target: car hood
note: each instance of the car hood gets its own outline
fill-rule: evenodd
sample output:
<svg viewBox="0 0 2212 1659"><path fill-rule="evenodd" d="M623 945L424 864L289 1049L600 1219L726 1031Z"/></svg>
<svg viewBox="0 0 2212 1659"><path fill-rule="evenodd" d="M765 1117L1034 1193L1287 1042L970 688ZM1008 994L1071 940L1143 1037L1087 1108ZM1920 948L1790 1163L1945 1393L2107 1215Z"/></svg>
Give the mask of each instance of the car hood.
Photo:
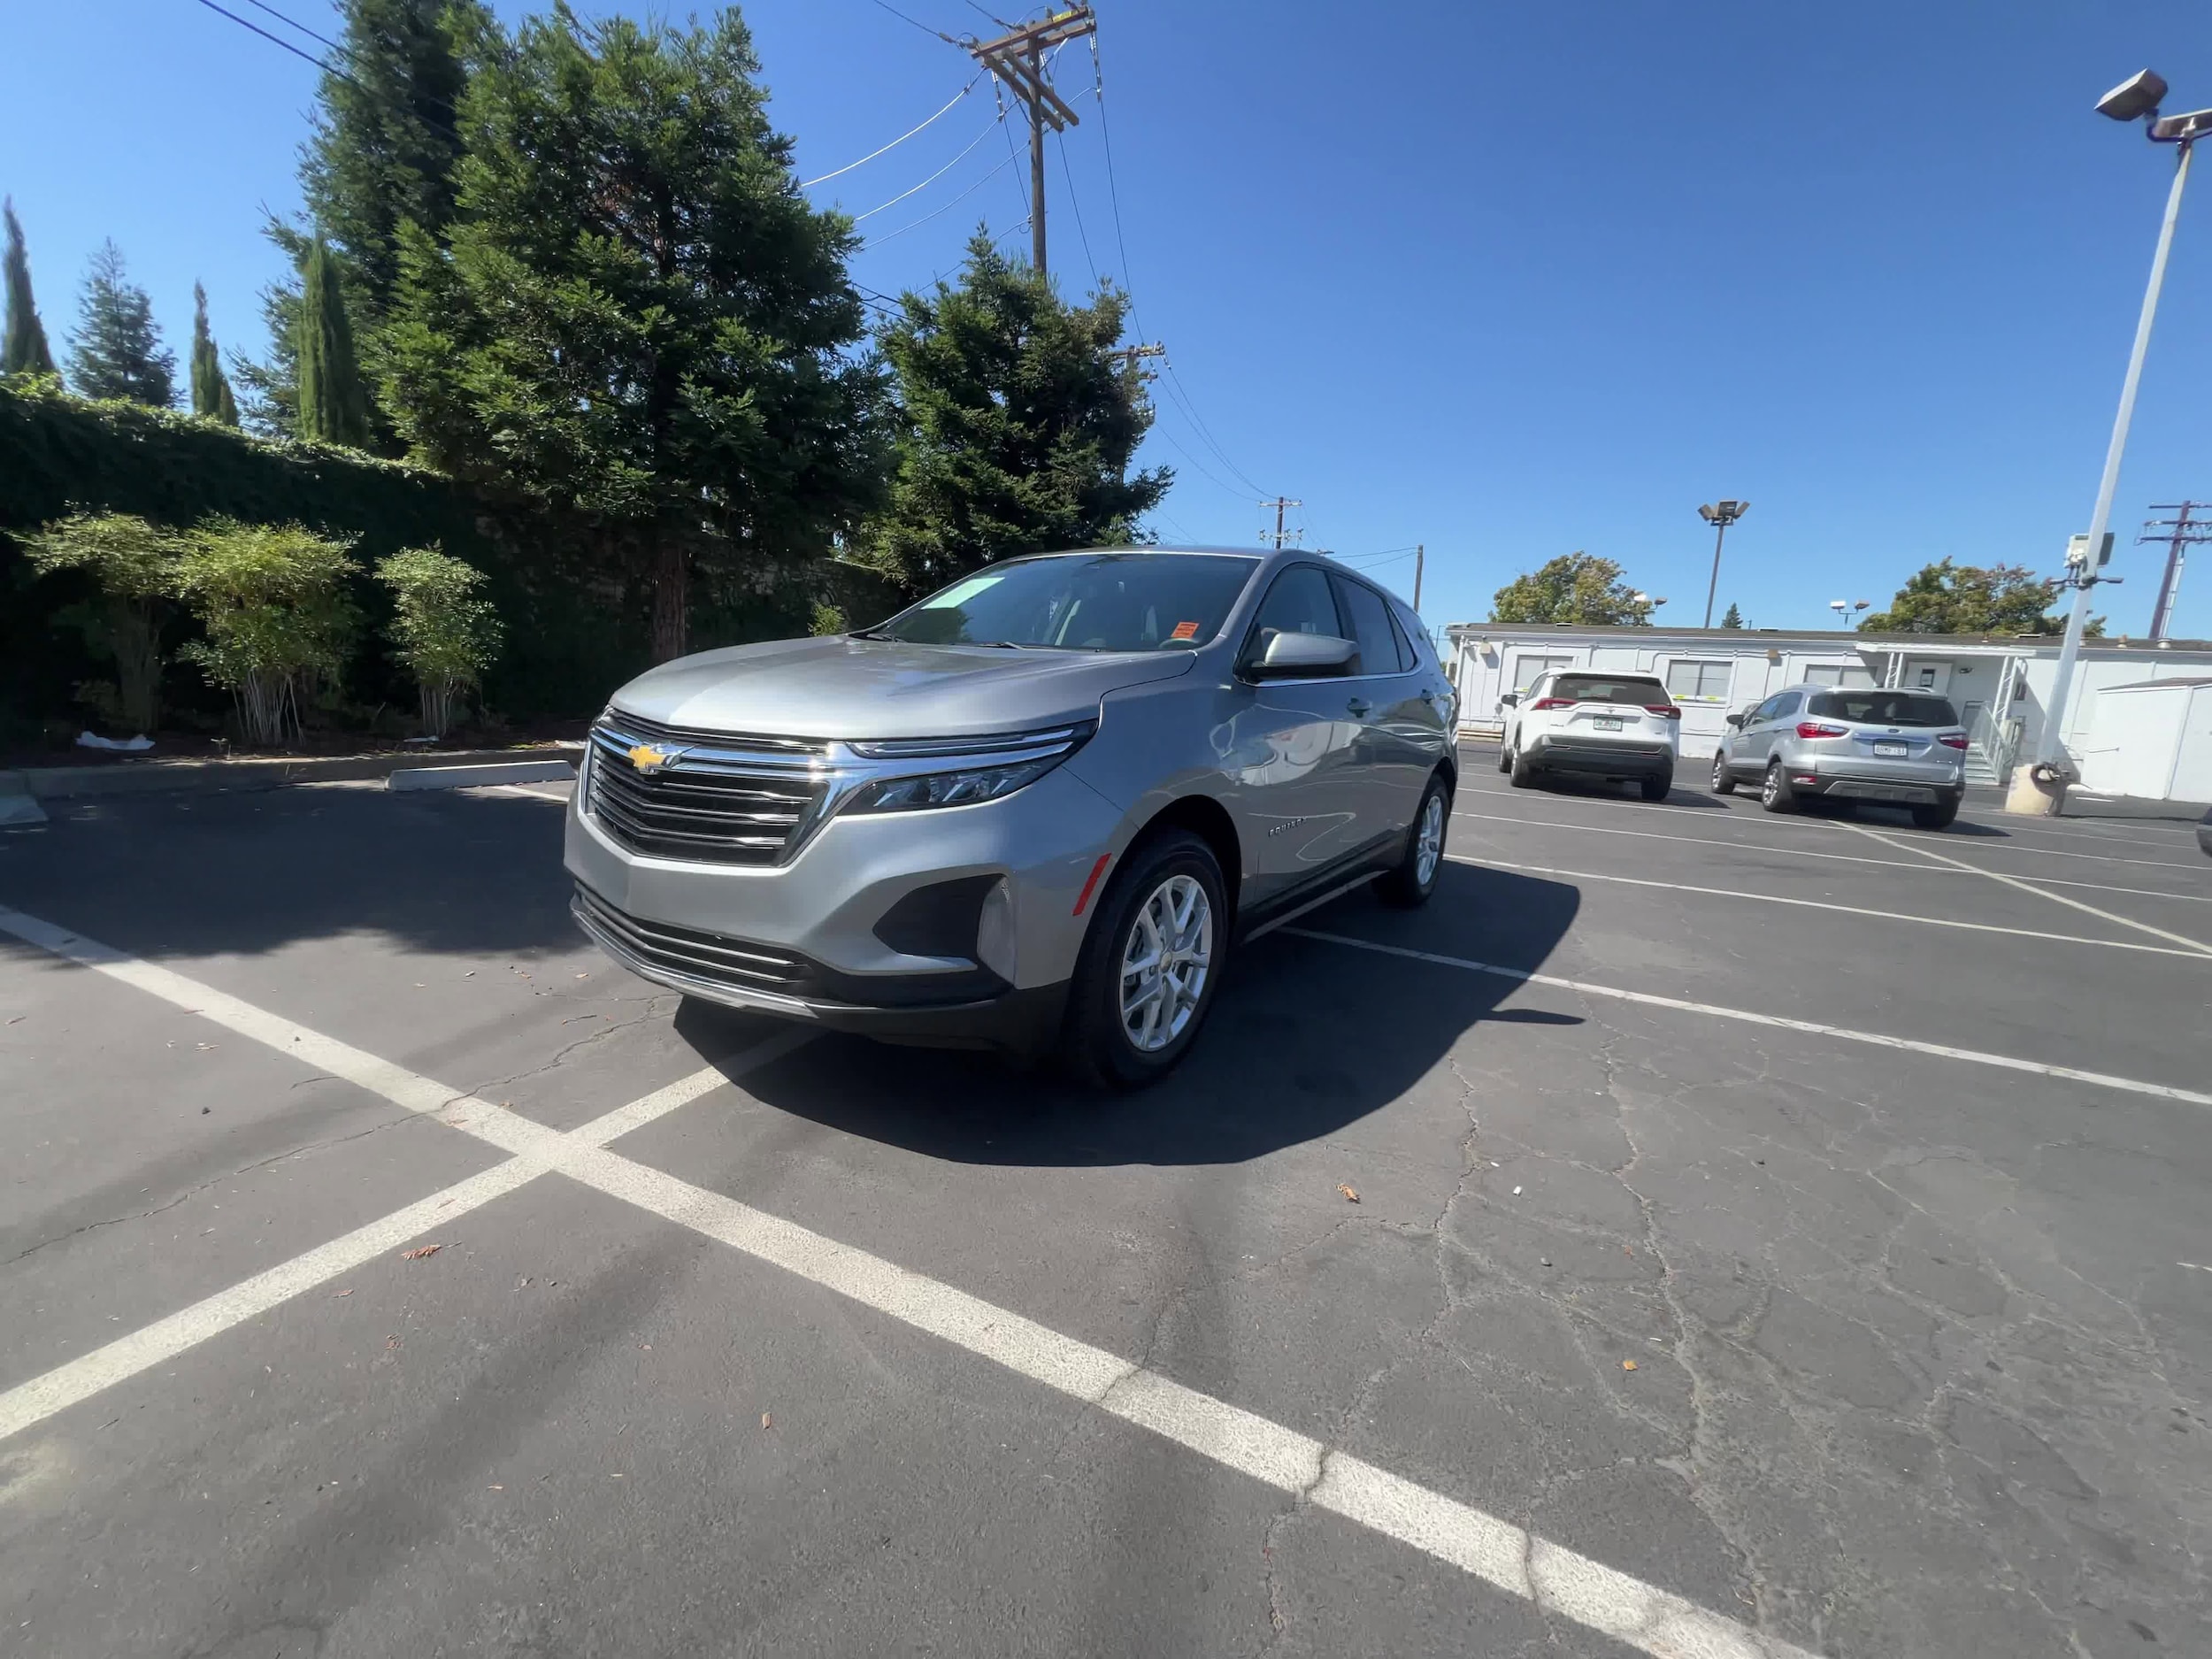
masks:
<svg viewBox="0 0 2212 1659"><path fill-rule="evenodd" d="M740 646L684 657L649 671L615 693L614 704L631 714L679 727L769 735L854 740L959 735L1020 730L1094 714L1101 697L1112 691L1189 672L1196 652L1102 654L920 644L836 635Z"/></svg>

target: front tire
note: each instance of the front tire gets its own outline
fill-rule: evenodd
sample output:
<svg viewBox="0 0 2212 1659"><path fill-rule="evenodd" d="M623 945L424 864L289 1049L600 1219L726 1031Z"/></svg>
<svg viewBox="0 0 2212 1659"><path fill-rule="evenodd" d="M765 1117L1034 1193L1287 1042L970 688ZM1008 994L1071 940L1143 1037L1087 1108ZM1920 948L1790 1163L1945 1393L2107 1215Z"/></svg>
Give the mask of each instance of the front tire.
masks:
<svg viewBox="0 0 2212 1659"><path fill-rule="evenodd" d="M1525 788L1534 787L1537 776L1535 768L1524 752L1516 749L1511 757L1509 765L1509 781L1513 787Z"/></svg>
<svg viewBox="0 0 2212 1659"><path fill-rule="evenodd" d="M1401 859L1375 886L1379 897L1387 904L1409 910L1425 903L1434 890L1442 863L1449 816L1449 794L1442 777L1432 777L1407 834L1405 849Z"/></svg>
<svg viewBox="0 0 2212 1659"><path fill-rule="evenodd" d="M1112 881L1084 943L1071 987L1065 1042L1069 1067L1082 1082L1118 1091L1143 1087L1165 1077L1189 1053L1212 1003L1226 957L1231 918L1219 866L1210 847L1197 836L1179 830L1140 845Z"/></svg>
<svg viewBox="0 0 2212 1659"><path fill-rule="evenodd" d="M1794 811L1798 805L1797 797L1784 772L1781 762L1776 761L1770 764L1763 776L1759 804L1768 812L1779 814Z"/></svg>
<svg viewBox="0 0 2212 1659"><path fill-rule="evenodd" d="M1737 789L1737 781L1728 765L1725 752L1716 752L1711 772L1710 787L1713 793L1724 795L1732 795Z"/></svg>

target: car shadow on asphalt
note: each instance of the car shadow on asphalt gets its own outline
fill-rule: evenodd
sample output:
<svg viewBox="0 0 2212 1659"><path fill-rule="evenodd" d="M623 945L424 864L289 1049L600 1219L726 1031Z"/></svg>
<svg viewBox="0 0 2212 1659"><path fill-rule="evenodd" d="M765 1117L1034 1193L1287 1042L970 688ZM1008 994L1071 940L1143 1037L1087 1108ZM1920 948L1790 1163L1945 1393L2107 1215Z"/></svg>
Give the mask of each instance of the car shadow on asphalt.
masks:
<svg viewBox="0 0 2212 1659"><path fill-rule="evenodd" d="M1175 1165L1240 1163L1333 1133L1400 1099L1481 1024L1579 1025L1575 1016L1499 1006L1517 989L1512 979L1338 945L1285 930L1245 945L1227 972L1200 1041L1183 1066L1155 1088L1108 1096L1073 1087L1048 1064L1023 1071L980 1054L889 1047L851 1037L828 1037L745 1078L745 1091L775 1110L927 1156L970 1164L1037 1166ZM1468 926L1456 949L1498 965L1533 972L1560 943L1579 909L1574 887L1506 872L1448 864L1425 919L1465 910ZM1363 890L1300 919L1299 928L1371 938L1400 917ZM704 1054L728 1050L722 1027L743 1015L688 999L676 1018L675 1030Z"/></svg>

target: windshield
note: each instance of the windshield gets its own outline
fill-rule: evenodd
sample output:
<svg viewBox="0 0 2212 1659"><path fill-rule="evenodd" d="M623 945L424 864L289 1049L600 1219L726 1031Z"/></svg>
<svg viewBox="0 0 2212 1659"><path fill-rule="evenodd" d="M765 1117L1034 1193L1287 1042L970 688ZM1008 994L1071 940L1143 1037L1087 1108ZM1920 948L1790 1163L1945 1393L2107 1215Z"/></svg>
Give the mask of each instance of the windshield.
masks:
<svg viewBox="0 0 2212 1659"><path fill-rule="evenodd" d="M1904 727L1947 727L1958 725L1958 717L1951 703L1940 696L1900 690L1873 688L1846 691L1828 691L1816 694L1809 700L1809 715L1853 722Z"/></svg>
<svg viewBox="0 0 2212 1659"><path fill-rule="evenodd" d="M1233 555L1133 552L1074 554L1013 561L976 572L864 634L922 643L994 645L1117 652L1194 649L1212 641L1259 561Z"/></svg>

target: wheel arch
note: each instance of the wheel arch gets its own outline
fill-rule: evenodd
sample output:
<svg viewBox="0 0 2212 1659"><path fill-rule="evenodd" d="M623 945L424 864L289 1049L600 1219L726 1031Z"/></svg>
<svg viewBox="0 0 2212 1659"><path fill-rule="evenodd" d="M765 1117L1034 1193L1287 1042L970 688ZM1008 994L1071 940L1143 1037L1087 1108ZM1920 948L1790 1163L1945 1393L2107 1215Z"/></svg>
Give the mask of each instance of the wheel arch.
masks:
<svg viewBox="0 0 2212 1659"><path fill-rule="evenodd" d="M1221 870L1225 896L1232 915L1226 919L1233 924L1241 891L1244 861L1240 840L1233 818L1219 801L1206 795L1191 794L1167 803L1144 823L1122 856L1125 864L1142 843L1169 830L1181 829L1195 835L1208 845Z"/></svg>

